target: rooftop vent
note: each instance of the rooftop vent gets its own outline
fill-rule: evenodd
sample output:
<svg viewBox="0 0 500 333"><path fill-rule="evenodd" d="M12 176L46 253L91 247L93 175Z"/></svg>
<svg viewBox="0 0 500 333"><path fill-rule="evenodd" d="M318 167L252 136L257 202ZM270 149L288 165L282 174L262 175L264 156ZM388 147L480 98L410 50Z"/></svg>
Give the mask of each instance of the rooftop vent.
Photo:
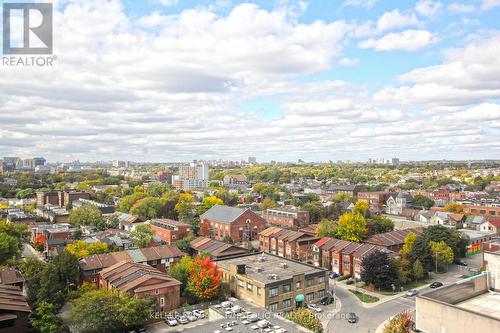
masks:
<svg viewBox="0 0 500 333"><path fill-rule="evenodd" d="M278 279L278 275L276 274L270 274L269 277L270 280L277 280Z"/></svg>
<svg viewBox="0 0 500 333"><path fill-rule="evenodd" d="M284 263L280 263L281 268L287 269L286 268L288 267L287 263L283 262Z"/></svg>
<svg viewBox="0 0 500 333"><path fill-rule="evenodd" d="M264 262L266 260L265 256L262 255L258 257L258 261L260 262Z"/></svg>
<svg viewBox="0 0 500 333"><path fill-rule="evenodd" d="M258 272L262 272L263 271L263 267L256 267L256 271Z"/></svg>

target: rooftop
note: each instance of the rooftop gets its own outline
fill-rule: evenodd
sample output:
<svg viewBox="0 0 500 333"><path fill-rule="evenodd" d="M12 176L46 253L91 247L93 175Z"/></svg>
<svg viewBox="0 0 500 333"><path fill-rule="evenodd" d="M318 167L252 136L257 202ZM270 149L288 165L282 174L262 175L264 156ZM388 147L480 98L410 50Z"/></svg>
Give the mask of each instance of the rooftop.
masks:
<svg viewBox="0 0 500 333"><path fill-rule="evenodd" d="M486 293L456 304L456 306L472 311L479 312L498 319L500 320L500 294L496 293Z"/></svg>
<svg viewBox="0 0 500 333"><path fill-rule="evenodd" d="M273 283L277 281L281 281L290 279L294 276L303 274L306 275L317 274L325 271L324 269L315 267L296 261L265 253L255 254L234 258L218 260L217 263L222 269L229 271L232 265L239 265L244 264L246 271L245 275L251 279L264 285Z"/></svg>
<svg viewBox="0 0 500 333"><path fill-rule="evenodd" d="M211 208L199 217L202 219L206 219L219 222L221 223L230 224L237 218L245 212L245 209L235 207L231 207L222 205L216 205Z"/></svg>

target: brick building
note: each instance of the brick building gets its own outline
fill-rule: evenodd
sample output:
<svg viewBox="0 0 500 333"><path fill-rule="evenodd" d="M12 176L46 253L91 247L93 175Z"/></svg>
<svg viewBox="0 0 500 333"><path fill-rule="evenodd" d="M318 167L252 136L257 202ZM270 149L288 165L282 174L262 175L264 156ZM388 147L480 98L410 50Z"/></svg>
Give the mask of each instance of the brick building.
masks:
<svg viewBox="0 0 500 333"><path fill-rule="evenodd" d="M81 199L90 199L90 194L86 192L78 191L54 191L50 192L37 192L37 206L39 207L43 206L47 204L56 205L60 207L65 207L69 204L76 200Z"/></svg>
<svg viewBox="0 0 500 333"><path fill-rule="evenodd" d="M238 256L248 254L248 249L247 249L223 242L204 237L199 237L189 242L194 255L201 253L209 253L215 260L220 259Z"/></svg>
<svg viewBox="0 0 500 333"><path fill-rule="evenodd" d="M169 266L174 263L179 261L184 254L177 247L169 245L164 245L160 246L138 249L102 254L93 255L82 258L79 263L81 282L97 283L98 281L100 271L121 261L132 262L147 264L161 271L166 272Z"/></svg>
<svg viewBox="0 0 500 333"><path fill-rule="evenodd" d="M388 249L392 251L398 252L404 244L404 240L406 236L410 233L414 233L418 236L423 232L423 228L409 228L407 229L396 230L384 233L378 234L373 235L364 240L364 243L380 246Z"/></svg>
<svg viewBox="0 0 500 333"><path fill-rule="evenodd" d="M295 227L299 228L304 227L308 225L310 221L310 213L307 211L301 210L293 206L286 206L284 207L267 209L262 216L266 221L268 223L274 225L286 227Z"/></svg>
<svg viewBox="0 0 500 333"><path fill-rule="evenodd" d="M378 191L374 192L360 192L356 195L358 199L366 200L369 204L371 210L376 212L383 211L384 209L385 204L390 195L395 195L397 194L393 192L383 191Z"/></svg>
<svg viewBox="0 0 500 333"><path fill-rule="evenodd" d="M11 333L28 332L28 317L31 312L30 308L20 288L17 286L6 285L0 284L0 331L3 333Z"/></svg>
<svg viewBox="0 0 500 333"><path fill-rule="evenodd" d="M148 221L151 228L162 240L168 244L175 244L176 241L186 236L191 230L191 225L189 224L174 220L168 219L153 219Z"/></svg>
<svg viewBox="0 0 500 333"><path fill-rule="evenodd" d="M352 185L332 185L328 187L325 191L325 193L329 195L334 196L338 194L346 194L354 198L356 198L360 188L356 185L354 184L350 184Z"/></svg>
<svg viewBox="0 0 500 333"><path fill-rule="evenodd" d="M319 238L300 231L293 231L277 227L270 227L259 233L259 239L261 251L282 257L307 262L312 262L312 245L319 240Z"/></svg>
<svg viewBox="0 0 500 333"><path fill-rule="evenodd" d="M180 282L170 277L164 272L158 270L146 264L134 263L132 262L122 261L102 270L99 274L99 288L107 289L109 290L113 289L134 294L137 298L143 298L148 297L156 300L155 311L160 312L167 312L178 308L180 304Z"/></svg>
<svg viewBox="0 0 500 333"><path fill-rule="evenodd" d="M199 217L201 218L200 228L200 232L202 236L207 236L213 239L220 240L224 240L227 236L231 237L234 242L241 242L257 240L258 238L258 233L265 229L266 225L264 218L249 209L245 209L220 205L215 205Z"/></svg>

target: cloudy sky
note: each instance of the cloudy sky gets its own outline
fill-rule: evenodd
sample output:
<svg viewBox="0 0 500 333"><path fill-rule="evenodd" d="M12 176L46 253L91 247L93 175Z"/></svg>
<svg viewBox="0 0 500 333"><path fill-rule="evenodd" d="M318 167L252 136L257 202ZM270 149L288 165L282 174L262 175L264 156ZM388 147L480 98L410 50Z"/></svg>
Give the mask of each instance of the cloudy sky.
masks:
<svg viewBox="0 0 500 333"><path fill-rule="evenodd" d="M400 0L290 1L172 0L54 0L54 53L58 57L53 67L0 67L0 156L43 156L52 161L127 159L137 161L182 161L194 159L244 159L254 155L261 161L273 160L292 161L301 158L307 161L321 161L347 159L364 161L371 157L397 157L410 160L500 158L500 0L412 1Z"/></svg>

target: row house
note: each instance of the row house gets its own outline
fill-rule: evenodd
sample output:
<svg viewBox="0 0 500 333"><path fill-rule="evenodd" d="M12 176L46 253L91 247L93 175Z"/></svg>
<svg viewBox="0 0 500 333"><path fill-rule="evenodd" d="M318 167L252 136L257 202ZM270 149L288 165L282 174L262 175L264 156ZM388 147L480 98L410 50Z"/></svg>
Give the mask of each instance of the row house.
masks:
<svg viewBox="0 0 500 333"><path fill-rule="evenodd" d="M99 280L98 285L100 289L115 290L132 294L138 298L149 298L155 300L155 311L160 312L167 312L178 308L180 304L180 288L181 282L168 276L165 272L160 271L146 264L134 263L132 262L122 261L102 270L99 274Z"/></svg>
<svg viewBox="0 0 500 333"><path fill-rule="evenodd" d="M87 256L81 259L79 263L81 282L94 283L98 283L99 274L102 270L115 264L122 261L147 264L161 271L166 272L169 266L179 261L184 255L184 253L174 246L168 245L163 245L161 246L130 250Z"/></svg>
<svg viewBox="0 0 500 333"><path fill-rule="evenodd" d="M169 244L175 244L176 241L181 239L185 237L191 230L191 225L186 223L170 219L153 219L148 221L151 228L161 240Z"/></svg>
<svg viewBox="0 0 500 333"><path fill-rule="evenodd" d="M384 233L378 234L373 235L364 240L364 243L369 244L376 245L398 253L404 244L404 239L409 233L413 233L417 235L417 236L423 233L423 228L418 227L416 228L410 228L392 231Z"/></svg>
<svg viewBox="0 0 500 333"><path fill-rule="evenodd" d="M232 257L248 254L248 249L247 249L223 242L204 237L198 237L190 242L190 245L193 255L197 255L201 253L209 253L214 260L222 259Z"/></svg>
<svg viewBox="0 0 500 333"><path fill-rule="evenodd" d="M299 228L304 227L308 225L310 221L310 212L299 209L293 206L284 206L286 207L272 208L268 209L264 212L262 216L268 224L274 225L291 228L294 227Z"/></svg>
<svg viewBox="0 0 500 333"><path fill-rule="evenodd" d="M261 251L282 257L306 262L311 261L312 263L312 245L320 238L298 231L293 231L277 227L271 227L259 233L259 237L260 247Z"/></svg>

